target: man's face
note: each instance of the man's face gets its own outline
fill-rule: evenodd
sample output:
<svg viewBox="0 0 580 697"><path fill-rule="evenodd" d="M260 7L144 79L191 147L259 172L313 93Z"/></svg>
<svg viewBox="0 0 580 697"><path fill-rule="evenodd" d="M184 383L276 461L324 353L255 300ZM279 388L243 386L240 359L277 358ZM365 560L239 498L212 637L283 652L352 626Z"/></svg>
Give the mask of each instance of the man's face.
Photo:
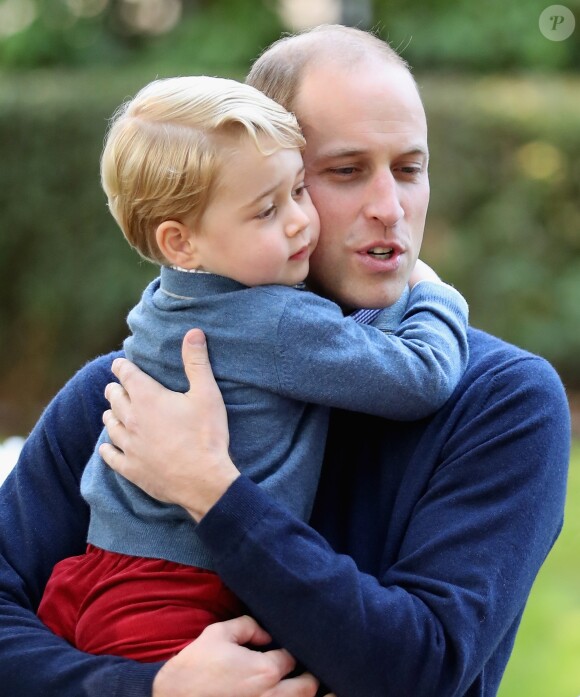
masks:
<svg viewBox="0 0 580 697"><path fill-rule="evenodd" d="M420 250L429 198L427 131L424 109L411 76L403 68L374 57L345 68L324 64L310 67L304 76L294 107L307 141L304 157L309 192L320 216L321 228L319 243L311 258L308 285L312 290L332 299L346 309L392 305L404 290Z"/></svg>

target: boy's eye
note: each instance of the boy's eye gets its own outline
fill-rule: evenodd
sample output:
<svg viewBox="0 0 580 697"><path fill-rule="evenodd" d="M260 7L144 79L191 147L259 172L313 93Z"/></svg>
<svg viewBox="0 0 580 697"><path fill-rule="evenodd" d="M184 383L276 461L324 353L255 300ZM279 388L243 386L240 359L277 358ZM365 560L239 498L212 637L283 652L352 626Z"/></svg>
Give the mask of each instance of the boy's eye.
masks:
<svg viewBox="0 0 580 697"><path fill-rule="evenodd" d="M273 204L257 215L256 218L262 220L271 218L274 215L276 208Z"/></svg>
<svg viewBox="0 0 580 697"><path fill-rule="evenodd" d="M295 199L300 199L303 195L308 187L303 183L296 187L292 193L292 197Z"/></svg>

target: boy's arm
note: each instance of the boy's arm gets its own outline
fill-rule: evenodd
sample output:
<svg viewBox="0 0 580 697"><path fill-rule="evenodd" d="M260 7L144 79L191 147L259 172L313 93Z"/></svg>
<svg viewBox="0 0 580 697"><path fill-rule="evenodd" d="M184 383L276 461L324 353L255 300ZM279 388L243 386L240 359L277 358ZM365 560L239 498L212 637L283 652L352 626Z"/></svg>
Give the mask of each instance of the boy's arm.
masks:
<svg viewBox="0 0 580 697"><path fill-rule="evenodd" d="M343 316L335 304L309 293L301 293L286 305L278 326L276 365L279 390L289 398L401 420L414 420L428 415L438 408L450 397L466 367L468 358L467 331L468 307L460 293L446 284L426 280L412 287L406 311L399 325L393 333L386 333L372 326L358 324L350 318Z"/></svg>

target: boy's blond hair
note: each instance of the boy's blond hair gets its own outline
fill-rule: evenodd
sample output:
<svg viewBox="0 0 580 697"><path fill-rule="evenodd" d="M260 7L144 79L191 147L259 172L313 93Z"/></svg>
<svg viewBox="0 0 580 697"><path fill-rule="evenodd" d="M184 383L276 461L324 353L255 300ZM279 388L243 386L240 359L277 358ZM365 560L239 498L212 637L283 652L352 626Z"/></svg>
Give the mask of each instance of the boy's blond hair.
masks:
<svg viewBox="0 0 580 697"><path fill-rule="evenodd" d="M155 233L158 226L166 220L199 220L208 205L224 162L221 154L224 134L233 138L250 137L262 154L269 154L280 148L303 148L305 143L299 127L294 116L253 87L228 79L203 76L192 76L157 80L147 85L131 100L121 105L112 118L101 160L101 179L111 212L129 242L145 258L163 264L167 263L156 243Z"/></svg>

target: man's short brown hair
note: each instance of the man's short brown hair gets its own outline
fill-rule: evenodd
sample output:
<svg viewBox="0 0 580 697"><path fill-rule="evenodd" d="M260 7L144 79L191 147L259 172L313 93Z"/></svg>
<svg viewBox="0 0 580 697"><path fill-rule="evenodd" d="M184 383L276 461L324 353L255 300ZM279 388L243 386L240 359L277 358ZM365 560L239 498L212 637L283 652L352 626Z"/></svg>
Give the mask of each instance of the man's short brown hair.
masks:
<svg viewBox="0 0 580 697"><path fill-rule="evenodd" d="M293 111L298 90L306 68L315 61L329 60L336 62L338 66L346 68L371 55L379 56L394 64L409 70L408 64L390 45L372 33L355 28L341 25L322 25L298 34L283 37L274 43L262 53L254 63L246 79L246 83L258 89L288 110Z"/></svg>

